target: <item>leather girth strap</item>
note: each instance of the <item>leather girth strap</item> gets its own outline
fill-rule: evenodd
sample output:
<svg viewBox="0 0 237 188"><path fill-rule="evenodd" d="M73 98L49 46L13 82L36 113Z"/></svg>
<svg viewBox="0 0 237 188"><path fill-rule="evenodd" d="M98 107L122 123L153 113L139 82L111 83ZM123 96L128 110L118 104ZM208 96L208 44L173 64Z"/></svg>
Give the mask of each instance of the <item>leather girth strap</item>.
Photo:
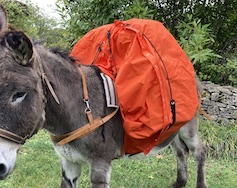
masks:
<svg viewBox="0 0 237 188"><path fill-rule="evenodd" d="M58 142L58 145L61 146L66 144L72 141L83 137L94 131L102 125L111 119L117 112L119 108L117 108L110 114L102 118L100 116L95 119L93 118L89 104L89 98L86 80L85 76L81 68L79 66L78 69L80 73L82 78L83 88L84 97L84 101L86 105L85 113L87 114L88 119L89 123L74 131L60 136L56 136L51 134L50 135L52 141Z"/></svg>

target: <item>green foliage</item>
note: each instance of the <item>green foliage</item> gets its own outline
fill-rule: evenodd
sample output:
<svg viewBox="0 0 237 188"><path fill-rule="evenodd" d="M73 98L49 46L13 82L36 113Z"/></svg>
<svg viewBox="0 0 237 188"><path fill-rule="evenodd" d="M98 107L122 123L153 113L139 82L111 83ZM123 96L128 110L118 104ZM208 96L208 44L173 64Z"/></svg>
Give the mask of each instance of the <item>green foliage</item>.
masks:
<svg viewBox="0 0 237 188"><path fill-rule="evenodd" d="M200 19L193 19L191 15L188 15L188 17L189 21L187 22L182 21L177 27L179 35L179 42L181 46L189 57L193 64L198 75L201 80L211 80L212 78L213 73L215 75L218 67L214 64L212 63L219 58L220 58L220 56L216 54L215 54L213 50L209 48L210 45L215 42L214 37L211 33L211 29L210 29L208 24L202 25ZM207 74L205 73L208 72Z"/></svg>
<svg viewBox="0 0 237 188"><path fill-rule="evenodd" d="M220 54L222 57L226 52L230 53L234 51L233 50L237 43L237 34L236 30L237 16L236 12L237 8L237 0L230 0L232 1L224 0L214 0L210 1L202 0L174 0L170 1L166 0L153 0L149 2L154 6L149 7L155 10L154 19L162 21L175 37L179 36L176 27L183 21L188 22L188 15L192 15L194 19L200 19L202 25L209 24L212 33L216 36L215 41L210 48L214 50L216 54Z"/></svg>
<svg viewBox="0 0 237 188"><path fill-rule="evenodd" d="M212 70L211 67L212 68L211 64L209 67L211 68L209 70L212 71L212 75L213 75L211 80L216 83L219 83L223 85L231 85L235 87L237 87L237 56L233 55L233 56L226 59L226 61L220 61L216 62L215 66Z"/></svg>
<svg viewBox="0 0 237 188"><path fill-rule="evenodd" d="M69 35L68 39L72 47L76 43L78 39L90 30L105 24L113 23L117 19L122 20L129 19L134 17L141 18L148 18L152 19L154 10L150 10L148 1L134 0L136 1L124 0L78 0L74 1L68 0L59 0L57 5L59 12L63 19L68 31Z"/></svg>
<svg viewBox="0 0 237 188"><path fill-rule="evenodd" d="M0 0L0 5L1 3L7 12L8 18L8 22L10 23L14 23L15 27L18 28L22 28L26 27L26 23L25 19L21 20L16 18L20 17L24 18L28 16L26 15L29 15L29 11L30 11L27 7L20 3L16 3L12 1L6 0Z"/></svg>
<svg viewBox="0 0 237 188"><path fill-rule="evenodd" d="M182 47L187 54L194 65L196 71L198 75L201 80L208 80L220 84L237 86L237 59L232 57L233 58L227 58L227 60L223 62L223 59L220 55L216 54L214 50L210 48L215 42L216 36L213 35L209 24L202 25L200 19L195 19L190 15L188 15L188 22L182 21L177 27L179 35L179 42Z"/></svg>
<svg viewBox="0 0 237 188"><path fill-rule="evenodd" d="M59 0L57 4L58 10L62 18L63 19L69 35L68 38L69 43L70 43L72 47L78 39L80 37L90 30L101 25L108 24L106 23L111 23L116 19L118 19L120 14L121 14L123 8L124 7L120 5L121 1L121 0L114 1L100 0L78 0L74 1L66 0Z"/></svg>
<svg viewBox="0 0 237 188"><path fill-rule="evenodd" d="M58 22L54 19L49 17L46 13L41 10L35 5L33 5L29 0L27 4L27 5L18 1L0 0L0 4L2 4L7 12L8 18L8 22L13 26L18 29L23 31L33 38L44 42L44 44L48 47L56 47L67 48L69 44L65 43L66 33L64 29L58 27Z"/></svg>
<svg viewBox="0 0 237 188"><path fill-rule="evenodd" d="M209 24L202 25L200 19L193 19L191 15L188 15L188 17L189 21L187 22L182 21L177 27L179 35L180 44L189 57L190 59L196 67L197 68L202 69L204 63L210 63L218 58L222 57L216 54L215 54L213 50L209 48L210 45L215 42L214 37L211 33L211 28L210 30Z"/></svg>
<svg viewBox="0 0 237 188"><path fill-rule="evenodd" d="M223 71L224 70L220 70L219 72L222 76L222 78L219 82L219 83L223 83L228 82L228 81L232 83L233 86L237 87L237 55L231 58L228 58L226 63L224 67L225 71L224 69L225 74L227 77L227 78L225 77L221 74ZM229 83L225 83L227 84Z"/></svg>
<svg viewBox="0 0 237 188"><path fill-rule="evenodd" d="M230 0L232 1L224 0L216 0L212 3L209 3L209 5L205 7L204 7L202 12L197 10L193 13L197 16L203 20L203 24L206 23L210 23L212 30L216 37L216 42L213 46L213 49L219 53L223 56L226 52L233 52L234 47L237 43L237 34L235 26L237 22L237 16L236 12L237 8L237 0Z"/></svg>
<svg viewBox="0 0 237 188"><path fill-rule="evenodd" d="M149 19L153 19L154 11L155 10L150 9L148 5L147 1L146 1L137 0L133 1L131 5L128 6L126 10L124 10L123 15L124 13L124 18L127 19L136 18Z"/></svg>
<svg viewBox="0 0 237 188"><path fill-rule="evenodd" d="M221 126L217 123L216 122L208 121L201 120L200 123L201 124L200 129L202 139L207 147L208 147L208 157L216 159L220 159L231 160L229 159L236 160L237 158L237 133L236 135L237 126L233 123L231 123L226 126Z"/></svg>

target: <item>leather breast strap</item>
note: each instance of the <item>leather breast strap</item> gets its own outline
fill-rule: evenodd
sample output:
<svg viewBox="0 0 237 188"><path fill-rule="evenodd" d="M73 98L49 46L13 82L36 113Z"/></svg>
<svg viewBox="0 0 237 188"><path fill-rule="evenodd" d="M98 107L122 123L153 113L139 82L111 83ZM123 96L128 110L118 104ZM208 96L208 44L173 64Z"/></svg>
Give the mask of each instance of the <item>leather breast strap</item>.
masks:
<svg viewBox="0 0 237 188"><path fill-rule="evenodd" d="M72 141L83 137L94 131L102 125L111 119L117 112L119 108L119 107L115 109L112 113L102 118L100 116L95 119L93 118L89 104L89 98L86 80L85 76L81 68L79 66L78 69L80 73L81 74L83 87L84 101L86 105L85 113L87 114L88 119L89 123L83 126L78 129L67 134L62 135L60 136L56 136L51 134L50 136L53 141L58 142L58 145L61 146L66 144Z"/></svg>

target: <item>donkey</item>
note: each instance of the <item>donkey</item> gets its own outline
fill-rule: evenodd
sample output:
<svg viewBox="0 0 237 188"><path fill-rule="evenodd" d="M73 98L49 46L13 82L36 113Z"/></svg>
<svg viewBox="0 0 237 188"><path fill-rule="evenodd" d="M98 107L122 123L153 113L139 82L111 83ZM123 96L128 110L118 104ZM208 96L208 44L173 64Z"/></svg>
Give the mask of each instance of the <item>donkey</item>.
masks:
<svg viewBox="0 0 237 188"><path fill-rule="evenodd" d="M62 135L75 130L88 123L88 118L85 112L85 108L83 90L83 82L82 75L86 79L90 101L90 108L93 109L92 113L93 117L109 115L113 110L106 107L105 94L101 77L99 76L100 71L97 67L80 65L79 66L83 73L79 72L76 63L67 56L65 56L55 51L46 49L40 44L33 44L29 38L21 31L9 30L7 26L7 17L3 7L0 7L0 109L0 179L3 180L10 174L13 169L18 151L26 139L37 133L40 128L44 128L52 135ZM55 140L52 141L55 149L61 160L62 176L61 188L76 188L79 184L79 179L81 172L81 167L83 163L87 163L90 168L90 179L92 188L109 188L111 165L111 161L121 155L120 151L123 146L123 130L121 114L118 111L111 119L91 133L79 139L74 140L60 147ZM153 149L161 149L171 143L177 156L177 178L172 187L179 188L185 186L187 179L187 158L190 150L191 150L197 162L197 188L206 188L205 175L205 160L206 148L198 136L198 125L197 114L192 119L177 132L161 144Z"/></svg>

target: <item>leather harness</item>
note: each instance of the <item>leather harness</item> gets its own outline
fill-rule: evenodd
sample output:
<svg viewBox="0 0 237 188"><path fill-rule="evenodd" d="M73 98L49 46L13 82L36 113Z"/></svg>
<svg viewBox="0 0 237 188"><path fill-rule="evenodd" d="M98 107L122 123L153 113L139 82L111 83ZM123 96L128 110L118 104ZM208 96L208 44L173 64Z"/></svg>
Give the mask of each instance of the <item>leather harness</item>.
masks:
<svg viewBox="0 0 237 188"><path fill-rule="evenodd" d="M84 101L86 105L85 113L87 114L87 117L89 121L89 123L74 131L70 132L70 133L59 136L57 136L50 134L51 140L55 142L58 142L58 145L61 146L66 144L72 141L83 137L94 131L102 125L111 119L117 112L119 108L117 108L110 114L102 118L100 116L95 119L93 118L91 110L89 104L89 98L86 80L85 76L81 68L79 66L78 69L80 73L81 74L83 87Z"/></svg>

